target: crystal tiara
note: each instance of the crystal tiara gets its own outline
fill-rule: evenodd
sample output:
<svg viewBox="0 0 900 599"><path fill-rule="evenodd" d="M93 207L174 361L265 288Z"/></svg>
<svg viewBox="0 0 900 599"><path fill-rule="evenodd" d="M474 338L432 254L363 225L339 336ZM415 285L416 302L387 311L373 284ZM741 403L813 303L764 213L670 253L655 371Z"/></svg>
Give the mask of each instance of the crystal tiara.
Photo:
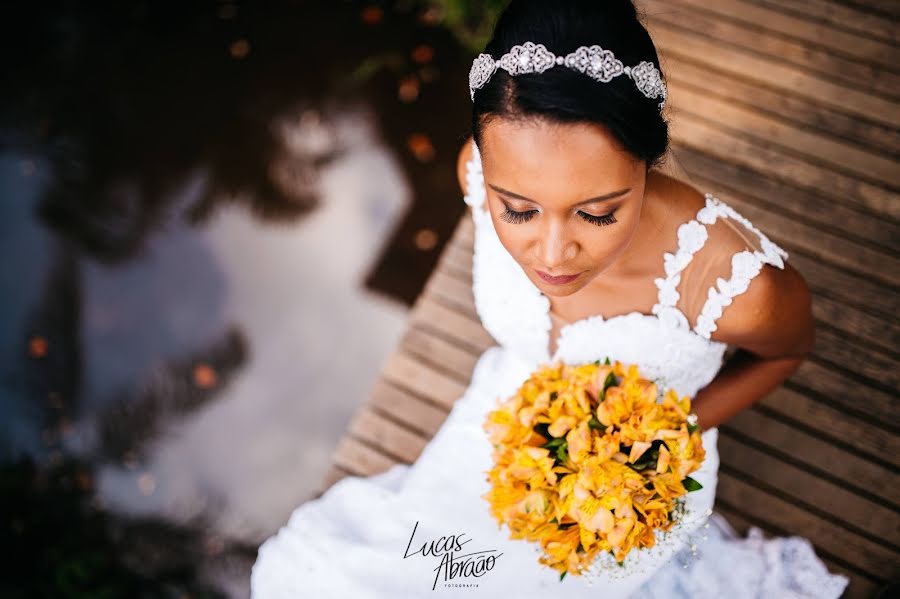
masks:
<svg viewBox="0 0 900 599"><path fill-rule="evenodd" d="M542 44L527 42L514 46L497 61L490 54L482 53L473 61L469 76L470 96L474 102L474 91L484 86L500 67L513 76L528 73L541 73L556 65L563 65L581 72L600 82L607 82L622 74L628 75L634 82L638 90L649 98L662 97L659 107L660 111L664 108L666 97L666 89L659 71L652 62L642 61L633 67L625 66L620 60L616 59L612 51L604 49L597 45L581 46L564 57L555 55Z"/></svg>

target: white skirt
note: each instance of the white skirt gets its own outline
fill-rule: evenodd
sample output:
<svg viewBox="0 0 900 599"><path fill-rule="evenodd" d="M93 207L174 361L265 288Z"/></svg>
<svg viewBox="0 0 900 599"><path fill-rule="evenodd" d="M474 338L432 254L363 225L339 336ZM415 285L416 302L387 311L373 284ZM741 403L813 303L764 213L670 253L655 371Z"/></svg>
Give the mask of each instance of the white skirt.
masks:
<svg viewBox="0 0 900 599"><path fill-rule="evenodd" d="M398 464L375 476L343 478L318 498L299 505L283 528L261 545L251 576L252 599L474 597L543 598L562 595L568 598L626 598L728 597L732 599L767 597L839 598L849 581L846 577L829 573L807 540L797 536L765 540L757 528L741 539L722 516L712 511L719 463L716 427L702 432L707 459L692 477L704 486L686 496L686 513L677 533L658 536L657 547L630 552L626 569L615 565L609 555L604 553L591 575L559 577L558 572L538 563L537 544L509 539L509 531L492 519L483 495L488 489L485 474L492 466L491 447L481 427L487 412L495 407L498 398L510 396L532 371L530 366L502 347L491 347L479 358L469 387L450 412L443 425L413 465Z"/></svg>

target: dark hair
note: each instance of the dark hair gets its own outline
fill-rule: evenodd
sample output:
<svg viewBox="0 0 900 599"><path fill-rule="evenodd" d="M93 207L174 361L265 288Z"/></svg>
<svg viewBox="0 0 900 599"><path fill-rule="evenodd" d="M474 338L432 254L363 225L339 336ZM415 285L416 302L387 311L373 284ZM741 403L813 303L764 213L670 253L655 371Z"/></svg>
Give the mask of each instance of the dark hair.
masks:
<svg viewBox="0 0 900 599"><path fill-rule="evenodd" d="M481 146L483 127L496 117L519 119L539 118L560 123L589 122L603 125L635 158L645 160L648 169L660 163L668 147L668 126L657 107L660 99L646 98L627 75L621 75L606 83L600 83L573 69L558 66L541 73L512 76L499 68L482 88L475 90L472 118L472 131L476 143ZM484 52L498 59L515 45L530 41L543 44L557 56L568 54L580 46L598 45L613 52L626 66L633 66L644 60L652 62L662 72L656 49L631 0L512 0L498 18L493 35Z"/></svg>

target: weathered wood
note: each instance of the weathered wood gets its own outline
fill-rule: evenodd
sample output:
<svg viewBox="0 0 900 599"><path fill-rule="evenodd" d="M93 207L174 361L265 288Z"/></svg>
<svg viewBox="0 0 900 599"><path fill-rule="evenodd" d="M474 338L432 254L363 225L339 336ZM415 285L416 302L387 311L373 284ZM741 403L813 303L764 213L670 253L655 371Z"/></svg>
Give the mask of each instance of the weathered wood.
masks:
<svg viewBox="0 0 900 599"><path fill-rule="evenodd" d="M726 430L719 436L718 445L721 459L732 468L775 487L785 496L812 506L835 522L876 542L880 539L900 539L900 514L894 509L859 495L841 485L818 476L781 459L746 442Z"/></svg>
<svg viewBox="0 0 900 599"><path fill-rule="evenodd" d="M820 555L819 558L823 561L830 572L847 576L850 580L842 599L870 599L882 585L871 578L860 574L857 570L848 569L842 564ZM718 498L715 505L715 510L724 516L736 531L742 536L746 536L751 526L755 527L761 530L765 538L770 538L774 536L789 536L791 532L770 528L767 524L748 518L742 513Z"/></svg>
<svg viewBox="0 0 900 599"><path fill-rule="evenodd" d="M464 347L470 347L476 350L486 348L495 343L490 336L477 321L437 302L428 296L422 296L410 316L411 322L422 328L444 331L448 337L457 341Z"/></svg>
<svg viewBox="0 0 900 599"><path fill-rule="evenodd" d="M462 380L469 380L476 361L480 353L466 347L461 347L446 338L438 336L435 332L418 328L410 328L401 341L400 347L405 354L422 358L437 360L443 368Z"/></svg>
<svg viewBox="0 0 900 599"><path fill-rule="evenodd" d="M338 466L357 476L368 476L385 471L398 461L369 446L352 436L346 435L339 444L334 455L334 463Z"/></svg>
<svg viewBox="0 0 900 599"><path fill-rule="evenodd" d="M399 352L395 352L389 359L383 370L383 376L386 380L419 396L425 398L432 399L436 405L445 406L449 409L459 396L465 391L466 385L455 378L429 364Z"/></svg>
<svg viewBox="0 0 900 599"><path fill-rule="evenodd" d="M367 441L370 445L378 447L381 452L390 457L395 457L399 462L412 463L419 456L422 450L427 443L427 439L395 421L385 413L379 413L369 406L363 406L356 414L348 429L356 437L361 440Z"/></svg>
<svg viewBox="0 0 900 599"><path fill-rule="evenodd" d="M676 54L686 59L692 59L734 76L781 89L785 92L800 95L857 117L876 121L892 127L900 126L900 116L895 102L823 78L798 67L785 64L773 58L768 58L678 29L666 23L650 20L647 27L654 41L663 54Z"/></svg>
<svg viewBox="0 0 900 599"><path fill-rule="evenodd" d="M900 79L892 70L896 65L874 65L852 58L846 58L839 52L834 52L833 48L810 44L779 34L774 35L756 25L727 16L710 8L718 3L701 3L697 0L676 1L642 0L652 21L659 21L710 39L746 49L755 54L764 54L786 64L791 64L814 72L826 79L838 81L843 85L859 88L896 99L900 92ZM884 51L882 56L885 60L900 59L900 52L878 43ZM828 40L835 30L822 31L820 42ZM858 42L858 37L852 41Z"/></svg>
<svg viewBox="0 0 900 599"><path fill-rule="evenodd" d="M763 142L750 140L722 128L719 124L682 109L671 124L671 135L676 146L683 145L697 149L726 162L730 162L752 169L793 186L819 193L836 201L850 201L874 213L889 217L895 221L900 221L900 209L898 205L896 192L870 182L861 180L837 171L822 169L804 159L774 148Z"/></svg>
<svg viewBox="0 0 900 599"><path fill-rule="evenodd" d="M807 359L789 379L789 388L802 390L804 394L811 395L818 401L825 403L847 414L857 416L866 423L897 433L900 429L900 406L895 393L868 386L850 378L843 372L830 365Z"/></svg>
<svg viewBox="0 0 900 599"><path fill-rule="evenodd" d="M389 415L399 422L404 423L408 428L419 431L423 435L430 437L434 435L446 419L449 409L435 404L404 389L394 386L383 380L379 380L374 385L369 398L369 406Z"/></svg>
<svg viewBox="0 0 900 599"><path fill-rule="evenodd" d="M879 544L837 525L833 521L813 513L805 506L795 504L762 489L769 486L758 480L751 482L734 474L728 464L722 464L720 468L716 494L729 504L742 506L748 513L776 528L806 537L815 545L817 551L833 559L839 555L839 560L868 574L879 582L895 579L900 573L900 562L897 558L897 553Z"/></svg>
<svg viewBox="0 0 900 599"><path fill-rule="evenodd" d="M867 422L850 416L845 412L825 404L787 387L781 387L759 401L756 405L757 409L764 409L765 413L781 417L783 422L790 422L793 427L818 435L823 439L840 444L855 451L873 461L900 469L900 439L897 435L873 426Z"/></svg>
<svg viewBox="0 0 900 599"><path fill-rule="evenodd" d="M831 442L792 426L757 409L751 408L740 413L719 427L720 431L739 437L745 442L753 442L783 460L798 464L819 476L827 479L890 507L894 510L900 510L900 499L895 492L900 486L900 475L897 471L848 452Z"/></svg>
<svg viewBox="0 0 900 599"><path fill-rule="evenodd" d="M690 182L699 189L713 188L726 189L746 201L757 205L786 219L795 219L809 224L816 228L842 236L857 243L896 254L900 253L900 224L884 220L852 203L837 201L809 191L796 188L770 178L763 173L730 163L725 163L693 148L681 146L673 155L676 162L687 172ZM900 151L900 136L894 146Z"/></svg>
<svg viewBox="0 0 900 599"><path fill-rule="evenodd" d="M885 41L895 46L900 44L900 32L896 26L896 22L858 9L829 0L750 0L750 2L790 14L798 18L828 24L852 32L861 39L867 38Z"/></svg>

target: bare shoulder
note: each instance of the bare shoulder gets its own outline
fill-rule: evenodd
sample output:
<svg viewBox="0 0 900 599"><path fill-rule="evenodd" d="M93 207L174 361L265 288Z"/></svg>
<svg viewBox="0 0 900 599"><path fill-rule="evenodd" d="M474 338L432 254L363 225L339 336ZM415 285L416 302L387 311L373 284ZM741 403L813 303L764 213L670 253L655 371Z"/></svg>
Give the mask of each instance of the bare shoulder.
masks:
<svg viewBox="0 0 900 599"><path fill-rule="evenodd" d="M732 303L724 308L711 338L769 357L805 355L811 348L814 336L811 309L811 294L805 279L787 260L783 260L783 268L767 263L763 264L758 274L752 278L746 290L732 299ZM692 260L691 271L687 284L694 287L696 301L692 311L697 315L708 297L708 290L720 278L727 280L732 276L734 256L759 247L759 237L739 223L718 219L714 224L706 226L707 240ZM690 184L661 173L653 171L657 179L654 184L671 203L672 217L676 222L689 222L706 204L705 194Z"/></svg>
<svg viewBox="0 0 900 599"><path fill-rule="evenodd" d="M765 262L759 272L751 281L745 292L733 298L731 305L725 308L711 338L741 347L767 357L802 357L810 351L813 343L814 329L811 308L811 294L804 277L786 260L783 269Z"/></svg>

